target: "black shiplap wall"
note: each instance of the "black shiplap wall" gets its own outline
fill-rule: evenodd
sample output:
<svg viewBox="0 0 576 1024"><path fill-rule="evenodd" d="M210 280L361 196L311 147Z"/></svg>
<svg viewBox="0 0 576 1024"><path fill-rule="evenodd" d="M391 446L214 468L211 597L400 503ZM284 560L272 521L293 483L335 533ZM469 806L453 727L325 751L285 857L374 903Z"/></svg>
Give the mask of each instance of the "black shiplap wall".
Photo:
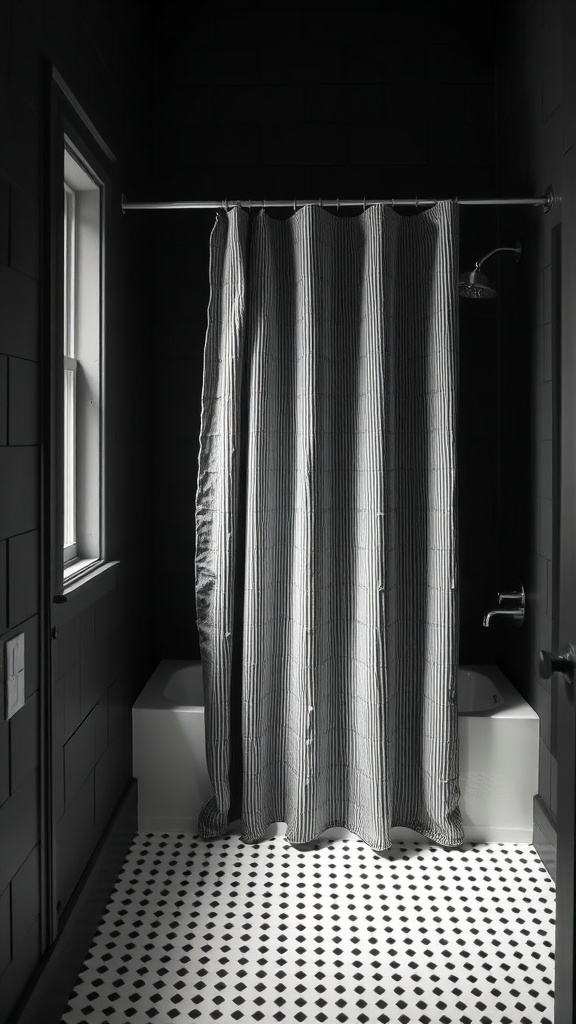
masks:
<svg viewBox="0 0 576 1024"><path fill-rule="evenodd" d="M275 3L272 23L269 3L183 2L168 0L158 9L155 171L155 196L165 199L462 196L496 194L492 3L398 2ZM194 510L203 348L207 300L208 239L215 216L210 212L151 214L155 218L156 454L156 640L158 657L198 656L194 596ZM482 613L492 606L498 586L497 543L499 476L498 342L494 305L462 303L460 468L462 633L462 661L493 661L493 634L481 627ZM461 257L465 268L496 244L497 218L494 210L461 208Z"/></svg>
<svg viewBox="0 0 576 1024"><path fill-rule="evenodd" d="M0 719L0 1021L4 1021L23 992L41 954L39 815L39 689L47 675L39 660L40 582L39 540L42 527L40 492L41 428L41 356L48 341L41 318L42 248L47 223L41 215L49 156L44 147L45 103L52 60L118 158L113 174L119 212L120 192L145 177L149 149L140 141L147 132L152 74L149 7L145 3L59 0L14 0L0 4L0 642L22 631L26 636L26 704L8 723ZM111 324L107 355L108 437L108 557L120 560L114 589L80 612L70 601L55 649L56 804L58 897L63 911L131 774L130 704L150 670L149 618L150 508L147 479L152 430L149 414L147 263L141 237L142 224L127 222L118 211L111 226L109 239Z"/></svg>

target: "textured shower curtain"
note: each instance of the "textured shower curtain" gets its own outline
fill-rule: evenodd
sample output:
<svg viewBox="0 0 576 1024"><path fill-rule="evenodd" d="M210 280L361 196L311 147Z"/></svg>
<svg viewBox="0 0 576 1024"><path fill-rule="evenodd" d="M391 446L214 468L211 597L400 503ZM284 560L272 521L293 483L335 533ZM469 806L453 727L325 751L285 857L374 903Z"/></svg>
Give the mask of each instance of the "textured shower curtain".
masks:
<svg viewBox="0 0 576 1024"><path fill-rule="evenodd" d="M198 828L204 837L221 834L238 818L247 841L261 837L272 822L286 822L289 841L306 843L330 826L344 826L377 850L391 846L390 827L407 826L444 845L459 845L463 838L459 809L457 712L455 682L458 648L455 482L457 307L456 289L457 207L444 201L411 217L377 204L355 217L337 217L321 207L306 206L284 221L238 209L219 214L211 237L209 314L205 356L196 522L196 598L205 690L207 759L215 796L202 809Z"/></svg>

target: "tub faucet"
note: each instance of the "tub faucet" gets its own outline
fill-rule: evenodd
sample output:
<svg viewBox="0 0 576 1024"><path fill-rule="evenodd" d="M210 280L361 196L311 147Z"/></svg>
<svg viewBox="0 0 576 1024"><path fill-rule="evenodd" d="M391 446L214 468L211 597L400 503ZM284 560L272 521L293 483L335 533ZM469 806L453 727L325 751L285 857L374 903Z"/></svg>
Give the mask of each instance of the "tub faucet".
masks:
<svg viewBox="0 0 576 1024"><path fill-rule="evenodd" d="M522 586L516 591L498 593L499 605L504 601L514 601L517 607L503 608L500 607L487 612L484 616L483 621L483 626L488 627L492 618L498 616L503 616L511 618L517 626L523 625L525 614L525 594L524 587Z"/></svg>

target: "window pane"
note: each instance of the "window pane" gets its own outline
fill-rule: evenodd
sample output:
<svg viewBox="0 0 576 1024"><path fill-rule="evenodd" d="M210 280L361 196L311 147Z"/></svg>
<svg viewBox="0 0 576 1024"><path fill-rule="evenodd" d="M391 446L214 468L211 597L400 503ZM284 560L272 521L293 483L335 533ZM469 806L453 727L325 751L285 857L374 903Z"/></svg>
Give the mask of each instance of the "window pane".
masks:
<svg viewBox="0 0 576 1024"><path fill-rule="evenodd" d="M103 487L102 328L102 245L101 193L103 188L83 155L75 151L73 143L66 139L64 159L64 232L63 329L64 395L64 578L71 578L77 561L83 564L100 559L103 551L102 506Z"/></svg>
<svg viewBox="0 0 576 1024"><path fill-rule="evenodd" d="M64 354L73 357L75 353L75 263L76 259L75 246L76 229L75 224L75 192L65 183L64 190Z"/></svg>
<svg viewBox="0 0 576 1024"><path fill-rule="evenodd" d="M65 549L76 544L76 372L75 368L66 368L64 383L64 543Z"/></svg>

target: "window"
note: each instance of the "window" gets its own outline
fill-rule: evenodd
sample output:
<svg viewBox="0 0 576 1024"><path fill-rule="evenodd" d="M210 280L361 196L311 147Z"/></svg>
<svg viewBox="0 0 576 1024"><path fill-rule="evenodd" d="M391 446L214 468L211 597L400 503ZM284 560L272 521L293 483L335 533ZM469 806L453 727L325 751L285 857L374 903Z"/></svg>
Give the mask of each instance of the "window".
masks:
<svg viewBox="0 0 576 1024"><path fill-rule="evenodd" d="M88 161L69 139L65 137L63 197L63 315L62 320L63 374L63 558L65 583L71 582L103 559L103 316L103 244L102 231L103 185Z"/></svg>

